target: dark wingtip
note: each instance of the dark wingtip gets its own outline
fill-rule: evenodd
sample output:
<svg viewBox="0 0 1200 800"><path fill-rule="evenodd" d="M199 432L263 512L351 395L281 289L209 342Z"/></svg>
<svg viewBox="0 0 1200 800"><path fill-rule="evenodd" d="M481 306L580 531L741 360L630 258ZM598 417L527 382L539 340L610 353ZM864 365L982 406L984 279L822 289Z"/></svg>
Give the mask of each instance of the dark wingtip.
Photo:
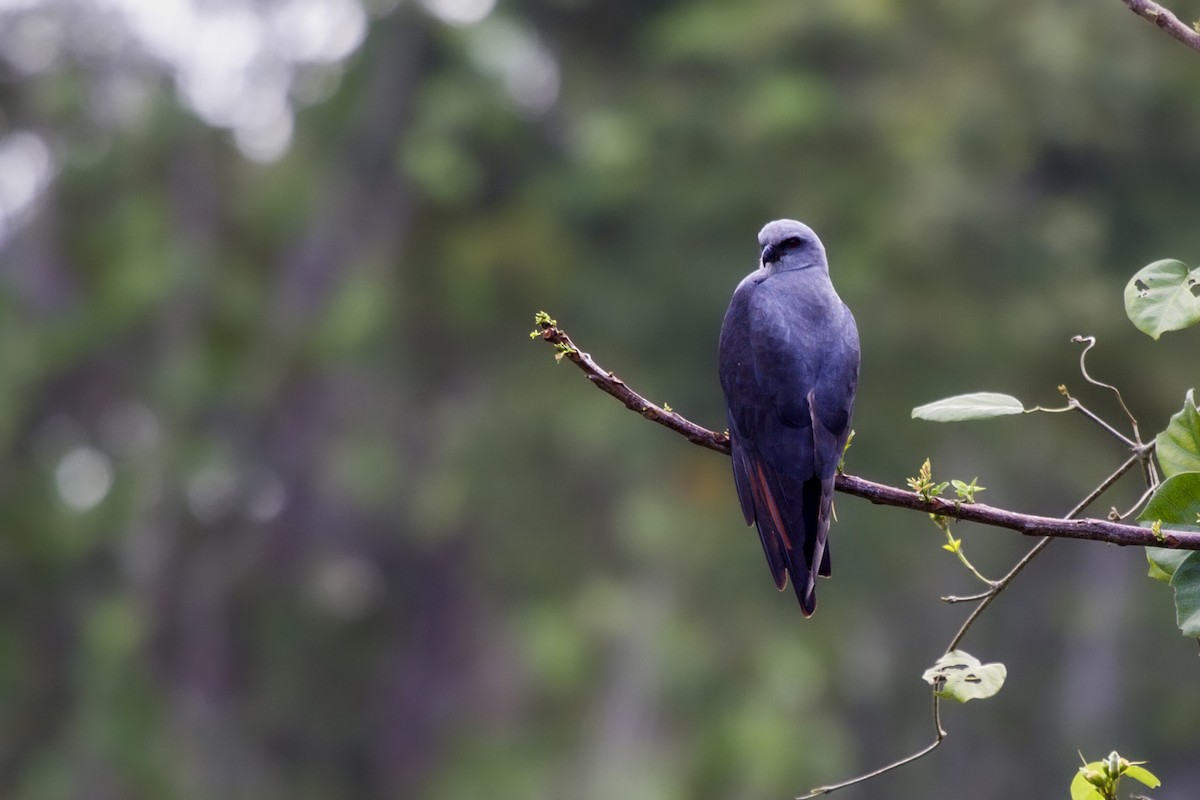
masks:
<svg viewBox="0 0 1200 800"><path fill-rule="evenodd" d="M816 610L817 602L815 591L815 586L812 582L811 579L804 581L805 586L793 576L793 582L797 599L803 614L805 618L811 617Z"/></svg>

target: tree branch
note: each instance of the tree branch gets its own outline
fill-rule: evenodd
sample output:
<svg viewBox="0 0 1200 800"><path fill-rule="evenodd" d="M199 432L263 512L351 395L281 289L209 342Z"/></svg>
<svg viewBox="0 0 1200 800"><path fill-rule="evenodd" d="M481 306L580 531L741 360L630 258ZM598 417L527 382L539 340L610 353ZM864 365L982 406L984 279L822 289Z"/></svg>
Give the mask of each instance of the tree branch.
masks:
<svg viewBox="0 0 1200 800"><path fill-rule="evenodd" d="M1200 35L1195 28L1184 23L1171 11L1159 4L1150 0L1121 0L1134 13L1152 23L1172 37L1196 51L1200 52Z"/></svg>
<svg viewBox="0 0 1200 800"><path fill-rule="evenodd" d="M1095 540L1125 546L1129 545L1152 546L1200 551L1200 533L1163 529L1158 537L1148 528L1093 518L1065 519L1018 513L978 503L964 503L942 498L925 499L913 492L877 483L848 474L838 474L835 488L841 492L866 499L873 503L910 509L1017 531L1028 536ZM614 374L601 368L589 354L580 350L556 322L543 313L536 317L538 327L532 335L554 345L560 358L568 359L578 366L596 387L618 399L628 408L704 447L729 456L730 450L728 434L709 430L690 421L674 411L652 403L636 392Z"/></svg>

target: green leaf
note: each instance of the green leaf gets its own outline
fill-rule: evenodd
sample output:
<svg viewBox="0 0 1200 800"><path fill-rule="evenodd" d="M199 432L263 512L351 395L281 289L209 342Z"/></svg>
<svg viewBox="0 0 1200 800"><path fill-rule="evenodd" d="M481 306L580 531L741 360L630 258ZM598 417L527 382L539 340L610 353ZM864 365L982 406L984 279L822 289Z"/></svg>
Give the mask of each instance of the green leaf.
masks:
<svg viewBox="0 0 1200 800"><path fill-rule="evenodd" d="M1001 416L1025 413L1025 408L1019 400L1012 396L998 393L981 392L955 396L926 404L913 409L911 418L939 422L944 422L986 419Z"/></svg>
<svg viewBox="0 0 1200 800"><path fill-rule="evenodd" d="M1095 786L1089 782L1085 776L1086 771L1098 772L1103 766L1103 762L1093 762L1081 768L1076 774L1071 783L1070 790L1072 800L1104 800L1103 796Z"/></svg>
<svg viewBox="0 0 1200 800"><path fill-rule="evenodd" d="M1136 764L1131 764L1125 769L1123 774L1140 782L1150 788L1156 788L1161 785L1161 781L1154 775L1144 768Z"/></svg>
<svg viewBox="0 0 1200 800"><path fill-rule="evenodd" d="M960 480L952 480L950 484L954 487L956 495L959 499L971 503L975 503L975 494L986 490L986 488L978 485L978 477L976 476L969 484Z"/></svg>
<svg viewBox="0 0 1200 800"><path fill-rule="evenodd" d="M1138 518L1143 525L1149 526L1156 522L1162 522L1172 529L1200 531L1200 526L1195 525L1196 516L1200 511L1200 472L1185 472L1171 477L1162 483ZM1192 555L1190 551L1152 547L1146 549L1147 558L1150 563L1149 577L1169 583L1182 562Z"/></svg>
<svg viewBox="0 0 1200 800"><path fill-rule="evenodd" d="M1161 523L1170 529L1175 530L1200 532L1200 526L1197 522L1200 518L1200 472L1184 472L1171 476L1162 482L1138 517L1138 521L1146 527L1152 527L1156 523Z"/></svg>
<svg viewBox="0 0 1200 800"><path fill-rule="evenodd" d="M1131 762L1114 751L1106 760L1087 763L1079 769L1073 779L1070 787L1072 800L1103 800L1107 797L1115 797L1120 779L1127 775L1150 788L1156 788L1162 784L1157 777L1141 766L1144 762Z"/></svg>
<svg viewBox="0 0 1200 800"><path fill-rule="evenodd" d="M1200 559L1193 553L1179 565L1169 583L1174 590L1177 615L1177 625L1185 636L1200 637Z"/></svg>
<svg viewBox="0 0 1200 800"><path fill-rule="evenodd" d="M1175 551L1162 548L1147 548L1147 557L1150 562L1150 576L1168 583L1174 590L1178 625L1185 636L1200 637L1200 557L1197 552ZM1150 524L1157 520L1174 529L1200 531L1200 527L1193 524L1200 512L1200 472L1184 472L1172 476L1162 483L1138 518L1143 524Z"/></svg>
<svg viewBox="0 0 1200 800"><path fill-rule="evenodd" d="M1196 528L1195 523L1200 510L1200 472L1190 471L1173 475L1161 483L1145 508L1138 517L1138 521L1144 523L1152 523L1157 520L1172 528Z"/></svg>
<svg viewBox="0 0 1200 800"><path fill-rule="evenodd" d="M1001 663L982 664L978 659L961 650L954 650L944 655L930 668L923 673L922 679L935 687L935 694L944 698L951 698L963 703L973 699L983 699L994 695L1001 689L1006 677L1006 667Z"/></svg>
<svg viewBox="0 0 1200 800"><path fill-rule="evenodd" d="M1127 284L1124 294L1126 313L1136 327L1156 340L1165 332L1189 327L1200 320L1200 270L1191 270L1179 260L1168 259L1154 262L1138 271Z"/></svg>
<svg viewBox="0 0 1200 800"><path fill-rule="evenodd" d="M1146 553L1149 564L1148 577L1169 584L1173 576L1181 563L1192 555L1194 551L1167 548L1147 547Z"/></svg>
<svg viewBox="0 0 1200 800"><path fill-rule="evenodd" d="M1194 400L1193 390L1188 390L1182 410L1171 417L1167 428L1156 436L1155 442L1157 459L1165 475L1169 477L1184 472L1200 472L1200 414Z"/></svg>

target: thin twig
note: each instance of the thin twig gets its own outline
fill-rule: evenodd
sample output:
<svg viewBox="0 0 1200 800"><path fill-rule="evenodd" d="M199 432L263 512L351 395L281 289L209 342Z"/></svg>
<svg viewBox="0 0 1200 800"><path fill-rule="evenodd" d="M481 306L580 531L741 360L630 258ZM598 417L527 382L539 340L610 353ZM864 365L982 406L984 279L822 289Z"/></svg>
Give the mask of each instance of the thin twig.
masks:
<svg viewBox="0 0 1200 800"><path fill-rule="evenodd" d="M1130 423L1133 435L1132 441L1117 432L1110 426L1088 410L1066 392L1065 387L1061 390L1073 406L1084 413L1128 445L1139 457L1143 473L1148 489L1152 490L1159 482L1157 470L1151 457L1154 445L1144 443L1141 437L1138 422L1126 404L1121 393L1117 387L1093 378L1088 372L1086 362L1087 355L1096 345L1096 337L1078 335L1071 338L1071 342L1086 344L1080 355L1079 363L1081 374L1091 384L1112 391Z"/></svg>
<svg viewBox="0 0 1200 800"><path fill-rule="evenodd" d="M836 476L835 487L838 491L865 499L877 504L906 508L1018 531L1024 535L1094 540L1120 545L1153 546L1200 551L1200 533L1162 529L1159 538L1148 528L1091 518L1071 520L1018 513L978 503L959 503L941 498L925 499L915 493L843 473ZM667 410L645 399L612 373L602 369L591 356L580 350L565 332L552 321L540 321L537 336L555 346L563 356L580 368L595 386L620 400L625 406L683 436L693 443L726 455L730 453L728 434L715 432L692 422L676 412Z"/></svg>
<svg viewBox="0 0 1200 800"><path fill-rule="evenodd" d="M1157 486L1153 485L1148 487L1135 503L1128 510L1123 513L1114 508L1109 514L1109 518L1115 520L1120 520L1128 518L1150 500L1156 490Z"/></svg>
<svg viewBox="0 0 1200 800"><path fill-rule="evenodd" d="M1200 34L1193 28L1184 23L1173 13L1161 5L1150 0L1121 0L1134 13L1152 23L1169 35L1192 49L1200 52Z"/></svg>
<svg viewBox="0 0 1200 800"><path fill-rule="evenodd" d="M1097 341L1094 336L1086 336L1078 335L1071 338L1072 343L1084 343L1085 347L1080 354L1080 370L1085 380L1096 386L1108 389L1113 392L1132 426L1137 444L1141 444L1137 421L1125 403L1122 394L1115 386L1098 380L1092 377L1087 370L1086 361L1087 354L1096 346Z"/></svg>
<svg viewBox="0 0 1200 800"><path fill-rule="evenodd" d="M1137 450L1139 446L1137 442L1127 437L1086 407L1073 397L1066 393L1065 386L1062 391L1069 401L1070 408L1078 411L1098 425L1113 437L1132 450Z"/></svg>
<svg viewBox="0 0 1200 800"><path fill-rule="evenodd" d="M934 693L933 698L933 718L936 732L935 739L928 745L922 749L905 757L870 772L839 783L818 787L811 790L806 794L797 798L797 800L809 800L877 777L922 758L939 746L947 736L947 732L942 728L940 717L940 698Z"/></svg>
<svg viewBox="0 0 1200 800"><path fill-rule="evenodd" d="M1142 457L1140 453L1135 453L1121 465L1107 478L1082 500L1065 517L1069 519L1077 517L1088 506L1102 495L1133 467Z"/></svg>
<svg viewBox="0 0 1200 800"><path fill-rule="evenodd" d="M947 595L940 598L943 602L950 604L955 604L967 602L976 602L984 599L994 592L991 588L973 595L964 596L952 595Z"/></svg>
<svg viewBox="0 0 1200 800"><path fill-rule="evenodd" d="M1050 536L1046 536L1033 546L1004 577L997 581L993 589L986 594L963 622L958 631L946 648L946 653L955 650L970 628L982 613L1000 594L1023 569L1054 539Z"/></svg>

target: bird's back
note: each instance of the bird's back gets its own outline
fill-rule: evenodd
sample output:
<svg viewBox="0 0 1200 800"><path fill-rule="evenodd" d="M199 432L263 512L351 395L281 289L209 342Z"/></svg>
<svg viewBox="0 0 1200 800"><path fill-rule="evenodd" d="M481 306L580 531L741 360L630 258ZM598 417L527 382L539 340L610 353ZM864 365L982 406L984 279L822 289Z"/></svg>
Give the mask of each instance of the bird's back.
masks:
<svg viewBox="0 0 1200 800"><path fill-rule="evenodd" d="M735 481L746 521L756 525L777 586L784 588L789 573L806 616L815 610L815 577L829 574L830 567L826 540L831 510L834 475L848 434L858 373L859 349L855 320L833 288L826 269L810 268L777 272L761 269L744 278L735 292L723 323L719 349L720 375L727 402Z"/></svg>

